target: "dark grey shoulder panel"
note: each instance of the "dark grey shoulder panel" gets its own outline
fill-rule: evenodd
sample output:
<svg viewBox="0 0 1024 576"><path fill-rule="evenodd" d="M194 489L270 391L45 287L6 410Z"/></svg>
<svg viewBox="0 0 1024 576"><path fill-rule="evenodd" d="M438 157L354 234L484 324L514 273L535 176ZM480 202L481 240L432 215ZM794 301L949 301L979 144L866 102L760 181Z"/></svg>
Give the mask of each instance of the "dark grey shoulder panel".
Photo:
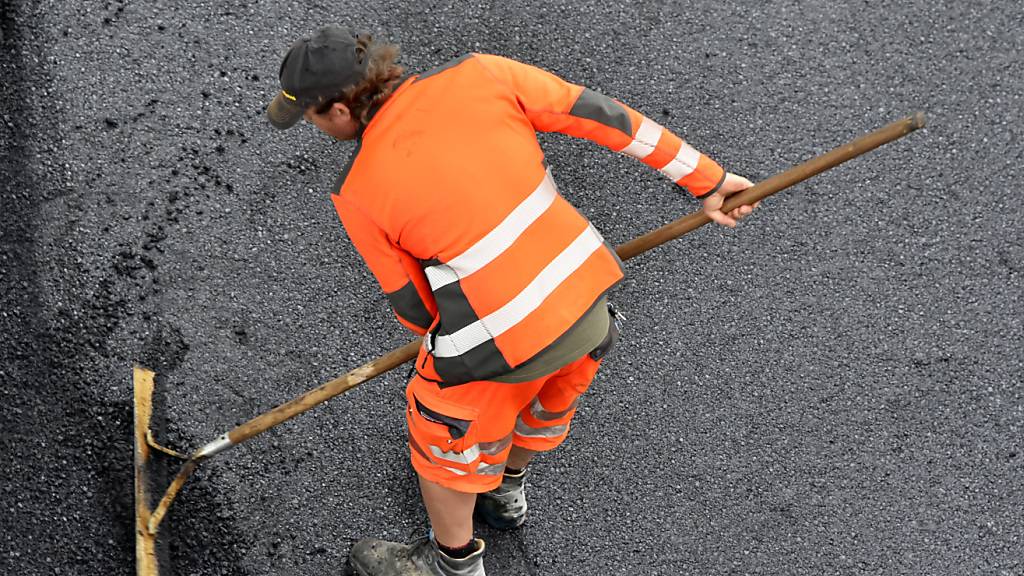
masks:
<svg viewBox="0 0 1024 576"><path fill-rule="evenodd" d="M413 282L409 281L403 287L396 291L386 294L395 312L410 323L426 330L433 323L433 319L419 295Z"/></svg>
<svg viewBox="0 0 1024 576"><path fill-rule="evenodd" d="M570 115L595 121L612 128L619 130L628 136L632 136L632 126L628 113L620 104L609 98L586 87L570 111Z"/></svg>
<svg viewBox="0 0 1024 576"><path fill-rule="evenodd" d="M413 83L417 83L425 79L457 66L472 57L473 53L469 53L432 69L417 76Z"/></svg>
<svg viewBox="0 0 1024 576"><path fill-rule="evenodd" d="M334 186L331 192L333 194L338 194L343 186L346 179L349 174L354 163L361 149L362 140L359 140L350 157L334 182Z"/></svg>

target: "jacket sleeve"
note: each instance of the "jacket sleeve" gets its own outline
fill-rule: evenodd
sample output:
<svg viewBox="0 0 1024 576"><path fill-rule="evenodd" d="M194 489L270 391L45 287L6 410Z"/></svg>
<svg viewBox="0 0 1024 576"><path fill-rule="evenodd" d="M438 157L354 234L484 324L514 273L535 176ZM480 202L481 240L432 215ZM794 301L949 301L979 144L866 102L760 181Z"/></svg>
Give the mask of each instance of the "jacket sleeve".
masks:
<svg viewBox="0 0 1024 576"><path fill-rule="evenodd" d="M355 204L344 199L342 195L336 193L331 195L336 210L349 237L386 294L397 318L404 326L419 335L425 334L437 315L436 304L422 268L416 259L391 241L383 230Z"/></svg>
<svg viewBox="0 0 1024 576"><path fill-rule="evenodd" d="M725 177L725 171L715 162L660 125L624 104L584 87L569 83L554 75L538 68L499 56L476 54L476 58L494 77L512 90L530 122L538 131L554 131L587 139L633 157L658 170L675 183L685 188L695 197L703 197L718 189Z"/></svg>

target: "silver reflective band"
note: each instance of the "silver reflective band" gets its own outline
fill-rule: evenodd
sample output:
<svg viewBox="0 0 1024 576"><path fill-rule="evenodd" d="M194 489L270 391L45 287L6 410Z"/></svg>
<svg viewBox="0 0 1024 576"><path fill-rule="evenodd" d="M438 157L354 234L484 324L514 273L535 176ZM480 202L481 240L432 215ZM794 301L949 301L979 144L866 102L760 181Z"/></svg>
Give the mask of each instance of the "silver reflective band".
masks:
<svg viewBox="0 0 1024 576"><path fill-rule="evenodd" d="M548 170L537 188L525 199L499 224L469 248L444 264L427 267L425 272L432 290L436 290L461 278L466 278L491 262L513 244L518 237L551 206L557 195L557 189Z"/></svg>
<svg viewBox="0 0 1024 576"><path fill-rule="evenodd" d="M568 407L560 411L549 411L544 408L539 399L539 397L535 397L530 406L530 412L533 417L539 420L550 421L556 420L565 416L575 409L578 403L578 398L574 400Z"/></svg>
<svg viewBox="0 0 1024 576"><path fill-rule="evenodd" d="M604 240L592 225L588 226L557 256L517 295L498 310L450 335L440 335L434 338L432 344L432 353L437 357L454 357L466 352L487 341L500 335L520 322L541 305L545 299L588 259L595 251L603 245Z"/></svg>
<svg viewBox="0 0 1024 576"><path fill-rule="evenodd" d="M432 290L436 290L446 285L456 282L459 278L453 269L448 264L440 264L425 268L425 273Z"/></svg>
<svg viewBox="0 0 1024 576"><path fill-rule="evenodd" d="M654 151L661 136L662 130L661 126L648 118L644 117L635 137L633 141L624 148L619 151L640 160L647 157Z"/></svg>
<svg viewBox="0 0 1024 576"><path fill-rule="evenodd" d="M560 436L566 432L568 425L562 424L554 426L534 428L528 425L520 418L518 418L515 427L515 434L523 437L544 438L552 438Z"/></svg>
<svg viewBox="0 0 1024 576"><path fill-rule="evenodd" d="M441 467L445 469L458 475L463 476L467 475L469 474L465 471L445 466Z"/></svg>
<svg viewBox="0 0 1024 576"><path fill-rule="evenodd" d="M473 445L461 452L445 451L434 445L429 445L430 450L434 457L448 461L467 465L473 462L479 458L481 453L486 454L491 456L495 456L505 450L512 442L512 433L499 440L492 442L482 442Z"/></svg>
<svg viewBox="0 0 1024 576"><path fill-rule="evenodd" d="M486 464L481 462L477 469L477 473L481 475L502 475L506 465L504 462L496 464Z"/></svg>
<svg viewBox="0 0 1024 576"><path fill-rule="evenodd" d="M699 160L700 153L688 144L683 141L681 147L676 156L665 166L659 170L672 181L675 182L691 173L695 170Z"/></svg>
<svg viewBox="0 0 1024 576"><path fill-rule="evenodd" d="M512 434L510 433L502 439L492 442L479 442L480 452L491 456L495 456L505 450L512 442Z"/></svg>
<svg viewBox="0 0 1024 576"><path fill-rule="evenodd" d="M479 446L475 444L462 452L448 451L444 451L433 445L429 445L429 448L434 457L456 463L465 464L469 464L478 459L480 455Z"/></svg>

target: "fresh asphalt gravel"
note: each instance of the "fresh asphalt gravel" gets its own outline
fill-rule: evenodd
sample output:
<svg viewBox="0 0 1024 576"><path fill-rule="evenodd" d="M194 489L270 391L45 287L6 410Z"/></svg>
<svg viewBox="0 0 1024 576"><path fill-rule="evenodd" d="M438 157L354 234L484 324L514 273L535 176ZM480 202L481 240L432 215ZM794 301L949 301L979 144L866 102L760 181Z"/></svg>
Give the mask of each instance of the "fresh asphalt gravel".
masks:
<svg viewBox="0 0 1024 576"><path fill-rule="evenodd" d="M139 362L159 370L160 440L188 451L246 419L408 341L334 215L327 193L353 145L331 142L308 125L281 133L263 120L281 58L291 41L327 23L352 23L402 45L404 65L420 72L470 50L514 56L625 101L680 134L731 170L758 180L918 109L928 113L929 127L770 199L736 230L708 227L633 261L613 297L628 319L624 336L581 405L567 444L532 465L529 524L515 533L483 531L491 575L632 574L1024 574L1024 291L1023 172L1024 4L1013 1L531 2L198 2L2 2L0 345L0 574L133 574L130 367ZM404 445L402 367L205 464L186 487L161 531L165 573L184 574L338 574L353 541L366 535L405 541L427 528ZM545 134L541 139L562 191L616 244L699 207L651 169L585 141Z"/></svg>

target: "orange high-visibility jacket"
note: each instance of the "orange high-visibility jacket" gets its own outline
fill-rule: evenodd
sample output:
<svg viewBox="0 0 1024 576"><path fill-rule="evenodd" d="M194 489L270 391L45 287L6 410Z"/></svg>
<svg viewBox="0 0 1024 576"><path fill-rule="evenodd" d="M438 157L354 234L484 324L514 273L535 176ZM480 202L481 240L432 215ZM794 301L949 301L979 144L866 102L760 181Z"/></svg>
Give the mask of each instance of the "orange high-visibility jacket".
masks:
<svg viewBox="0 0 1024 576"><path fill-rule="evenodd" d="M621 103L528 65L493 55L470 54L403 82L371 119L347 168L341 175L332 198L346 231L387 295L400 322L426 337L415 366L423 377L448 385L496 377L526 363L567 332L623 275L619 259L591 224L557 193L536 137L536 131L555 131L588 139L641 160L698 197L711 193L724 180L724 169L664 128Z"/></svg>

